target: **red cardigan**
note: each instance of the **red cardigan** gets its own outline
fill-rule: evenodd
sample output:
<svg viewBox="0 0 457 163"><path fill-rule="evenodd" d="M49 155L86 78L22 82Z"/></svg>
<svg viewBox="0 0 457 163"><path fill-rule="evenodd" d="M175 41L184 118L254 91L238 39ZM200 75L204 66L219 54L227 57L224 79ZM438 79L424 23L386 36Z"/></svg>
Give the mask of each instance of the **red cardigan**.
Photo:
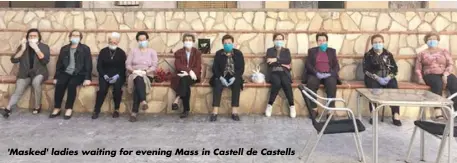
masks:
<svg viewBox="0 0 457 163"><path fill-rule="evenodd" d="M176 75L182 71L190 72L191 69L197 76L197 81L195 82L200 82L201 76L201 66L202 62L201 53L199 50L194 47L191 49L191 53L189 61L191 63L187 63L187 58L185 48L180 49L174 53L175 62L174 60L175 71L176 70L171 80L171 85L172 89L176 92L178 88L179 84L179 79L180 77Z"/></svg>

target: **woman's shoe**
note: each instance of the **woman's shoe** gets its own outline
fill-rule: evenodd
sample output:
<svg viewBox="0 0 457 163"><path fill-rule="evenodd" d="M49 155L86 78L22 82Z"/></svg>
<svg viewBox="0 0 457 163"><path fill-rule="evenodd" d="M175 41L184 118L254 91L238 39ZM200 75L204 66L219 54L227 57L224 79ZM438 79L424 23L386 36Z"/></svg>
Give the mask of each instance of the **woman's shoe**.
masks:
<svg viewBox="0 0 457 163"><path fill-rule="evenodd" d="M142 101L141 106L142 110L147 110L148 108L148 104L146 103L145 105Z"/></svg>
<svg viewBox="0 0 457 163"><path fill-rule="evenodd" d="M318 111L316 110L312 110L310 114L310 118L313 116L316 120L318 117L317 118L318 114Z"/></svg>
<svg viewBox="0 0 457 163"><path fill-rule="evenodd" d="M95 112L94 111L91 118L94 119L98 119L99 115L99 113Z"/></svg>
<svg viewBox="0 0 457 163"><path fill-rule="evenodd" d="M178 110L179 109L179 105L176 103L172 103L172 110Z"/></svg>
<svg viewBox="0 0 457 163"><path fill-rule="evenodd" d="M392 118L393 124L396 126L402 126L402 124L400 120L395 120L397 119Z"/></svg>
<svg viewBox="0 0 457 163"><path fill-rule="evenodd" d="M54 113L53 115L54 111L50 113L52 114L49 115L49 118L54 118L60 115L61 113L61 109L58 109L58 111L55 115Z"/></svg>
<svg viewBox="0 0 457 163"><path fill-rule="evenodd" d="M210 122L213 122L217 120L217 115L219 114L214 114L213 112L210 116Z"/></svg>
<svg viewBox="0 0 457 163"><path fill-rule="evenodd" d="M231 118L235 121L240 121L240 118L238 114L236 113L232 113Z"/></svg>
<svg viewBox="0 0 457 163"><path fill-rule="evenodd" d="M3 111L2 114L4 118L8 118L11 114L11 110L10 110L6 108L2 108Z"/></svg>
<svg viewBox="0 0 457 163"><path fill-rule="evenodd" d="M64 119L67 120L71 119L73 113L72 109L67 109L65 115L64 114ZM70 110L70 114L69 115L67 114Z"/></svg>
<svg viewBox="0 0 457 163"><path fill-rule="evenodd" d="M189 111L183 111L180 116L180 118L187 118L189 115Z"/></svg>
<svg viewBox="0 0 457 163"><path fill-rule="evenodd" d="M129 122L136 122L137 120L137 115L135 114L131 114L130 119L129 117Z"/></svg>
<svg viewBox="0 0 457 163"><path fill-rule="evenodd" d="M113 118L118 118L119 116L119 111L115 110L112 115Z"/></svg>
<svg viewBox="0 0 457 163"><path fill-rule="evenodd" d="M32 114L36 114L35 115L40 113L41 111L41 107L33 109Z"/></svg>

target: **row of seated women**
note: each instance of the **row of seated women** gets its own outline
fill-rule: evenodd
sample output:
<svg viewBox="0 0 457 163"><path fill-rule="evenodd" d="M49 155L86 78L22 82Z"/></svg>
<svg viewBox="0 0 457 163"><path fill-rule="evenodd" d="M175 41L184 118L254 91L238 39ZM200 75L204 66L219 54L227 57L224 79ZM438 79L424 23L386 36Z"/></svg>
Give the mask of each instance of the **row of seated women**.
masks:
<svg viewBox="0 0 457 163"><path fill-rule="evenodd" d="M100 51L97 61L97 67L99 84L92 119L98 118L109 87L113 87L114 110L112 114L113 119L119 117L119 110L123 92L122 87L127 82L127 90L133 97L133 104L129 121L135 122L140 108L146 111L149 107L146 98L151 89L151 82L158 63L157 52L149 47L149 36L145 31L139 31L136 36L138 47L131 49L128 56L123 49L118 47L120 34L113 32L108 39L108 45ZM66 91L67 99L65 103L64 120L72 117L77 86L81 85L86 86L91 84L92 74L92 58L90 48L79 41L84 37L80 31L75 30L69 33L69 43L61 48L58 58L53 83L55 84L54 107L49 117L54 118L61 114L62 102ZM19 63L19 71L17 75L16 88L9 101L8 105L2 109L2 115L6 118L10 116L12 108L16 105L28 86L32 85L35 98L32 114L37 114L41 112L42 83L48 78L48 71L47 66L50 56L49 46L41 42L41 35L38 29L30 29L11 58L12 63ZM234 38L230 35L224 35L222 39L223 48L215 53L210 84L213 90L213 110L210 116L210 121L216 121L221 100L222 92L225 88L231 89L231 118L236 121L240 120L238 112L240 93L243 88L243 77L245 64L242 52L234 47ZM429 34L423 38L428 48L417 55L416 64L416 71L421 83L429 85L434 93L441 94L444 86L452 93L457 92L457 80L453 73L453 59L447 50L438 48L439 35ZM316 92L323 83L326 95L330 98L336 97L337 85L342 83L338 76L339 66L336 50L328 46L327 42L329 38L326 33L316 33L316 41L318 46L309 49L302 78L307 87ZM189 116L190 109L191 85L200 82L202 57L200 52L194 46L196 38L191 34L184 34L182 38L183 47L175 52L175 72L170 85L177 95L172 104L172 110L178 110L180 101L184 109L179 117L184 118ZM275 99L281 88L284 92L289 104L290 117L294 118L296 114L292 89L291 66L291 55L289 49L285 48L285 38L283 34L278 33L273 35L274 46L268 49L265 56L268 66L267 81L272 84L269 99L265 109L265 116L270 117L272 112ZM396 77L398 68L393 56L384 46L384 39L382 35L372 35L371 40L372 48L364 55L363 64L363 70L365 74L365 84L367 88L398 88ZM395 105L392 109L392 121L394 125L401 126L399 114L399 107ZM318 112L316 104L311 104L313 114L317 116ZM436 117L441 118L443 114L436 109ZM331 103L330 108L336 105Z"/></svg>

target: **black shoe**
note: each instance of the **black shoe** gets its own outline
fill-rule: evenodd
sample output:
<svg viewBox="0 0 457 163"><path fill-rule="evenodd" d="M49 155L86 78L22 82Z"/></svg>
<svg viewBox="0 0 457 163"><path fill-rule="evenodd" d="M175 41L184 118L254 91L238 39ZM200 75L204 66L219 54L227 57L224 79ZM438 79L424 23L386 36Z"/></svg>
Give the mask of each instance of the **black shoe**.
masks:
<svg viewBox="0 0 457 163"><path fill-rule="evenodd" d="M373 121L372 123L372 118L369 119L369 124L371 124L372 126Z"/></svg>
<svg viewBox="0 0 457 163"><path fill-rule="evenodd" d="M73 114L73 109L71 113L69 116L65 115L64 116L64 120L68 120L71 119L71 118ZM67 108L67 110L68 110L68 109Z"/></svg>
<svg viewBox="0 0 457 163"><path fill-rule="evenodd" d="M136 122L137 120L137 116L135 115L131 115L129 119L129 122Z"/></svg>
<svg viewBox="0 0 457 163"><path fill-rule="evenodd" d="M8 118L10 116L11 112L11 110L5 108L1 109L3 110L2 114L4 118Z"/></svg>
<svg viewBox="0 0 457 163"><path fill-rule="evenodd" d="M52 111L51 114L50 113L49 118L54 118L60 115L61 114L61 110L59 108L59 110L56 114L52 114Z"/></svg>
<svg viewBox="0 0 457 163"><path fill-rule="evenodd" d="M213 122L217 120L217 114L212 113L210 116L210 122Z"/></svg>
<svg viewBox="0 0 457 163"><path fill-rule="evenodd" d="M239 115L235 113L236 114L232 114L231 117L234 121L240 121L240 119Z"/></svg>
<svg viewBox="0 0 457 163"><path fill-rule="evenodd" d="M37 108L34 108L32 112L32 114L39 114L41 111L41 107Z"/></svg>
<svg viewBox="0 0 457 163"><path fill-rule="evenodd" d="M172 106L172 110L178 110L179 109L179 105L177 103L173 103Z"/></svg>
<svg viewBox="0 0 457 163"><path fill-rule="evenodd" d="M99 117L99 113L95 112L93 113L91 118L93 119L97 119Z"/></svg>
<svg viewBox="0 0 457 163"><path fill-rule="evenodd" d="M315 119L319 118L317 117L318 115L318 111L316 110L312 110L309 117L310 117L310 120L313 115Z"/></svg>
<svg viewBox="0 0 457 163"><path fill-rule="evenodd" d="M402 124L400 120L397 120L392 118L393 124L396 126L402 126Z"/></svg>
<svg viewBox="0 0 457 163"><path fill-rule="evenodd" d="M118 118L119 116L119 111L115 110L112 115L113 118Z"/></svg>
<svg viewBox="0 0 457 163"><path fill-rule="evenodd" d="M189 115L189 111L183 111L180 116L180 118L187 118Z"/></svg>

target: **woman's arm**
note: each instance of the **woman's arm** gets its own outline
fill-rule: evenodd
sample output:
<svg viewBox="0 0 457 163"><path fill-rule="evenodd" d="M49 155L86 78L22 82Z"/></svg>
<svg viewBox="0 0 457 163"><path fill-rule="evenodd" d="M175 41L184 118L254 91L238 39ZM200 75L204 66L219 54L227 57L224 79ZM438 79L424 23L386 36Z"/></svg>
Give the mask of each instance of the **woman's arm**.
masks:
<svg viewBox="0 0 457 163"><path fill-rule="evenodd" d="M394 58L392 54L389 51L388 55L391 65L390 65L391 67L390 68L391 74L388 75L392 78L393 78L397 75L398 71L398 67Z"/></svg>
<svg viewBox="0 0 457 163"><path fill-rule="evenodd" d="M333 76L338 76L339 70L340 72L340 67L337 55L336 54L336 50L334 49L332 49L332 55L334 55L335 60L334 58L333 63L331 68L331 72Z"/></svg>
<svg viewBox="0 0 457 163"><path fill-rule="evenodd" d="M201 52L198 50L197 49L195 55L196 60L195 64L192 67L192 71L198 75L199 73L200 75L202 70L201 65L202 61Z"/></svg>
<svg viewBox="0 0 457 163"><path fill-rule="evenodd" d="M133 72L134 71L133 66L133 59L134 51L133 49L129 52L131 53L127 56L126 63L125 61L126 68L129 72Z"/></svg>
<svg viewBox="0 0 457 163"><path fill-rule="evenodd" d="M423 55L424 53L423 52L419 53L416 57L415 66L415 70L416 74L420 80L421 79L422 79L423 76L421 75L423 74L422 71L422 61Z"/></svg>
<svg viewBox="0 0 457 163"><path fill-rule="evenodd" d="M152 50L151 55L152 59L152 63L151 66L145 71L148 73L154 72L157 68L158 63L158 59L157 52L154 50Z"/></svg>
<svg viewBox="0 0 457 163"><path fill-rule="evenodd" d="M446 68L444 74L445 76L446 74L446 76L451 74L453 73L454 63L454 62L451 55L450 54L448 50L443 50L444 55L446 59Z"/></svg>
<svg viewBox="0 0 457 163"><path fill-rule="evenodd" d="M286 54L284 58L284 55L283 57L279 57L277 62L280 64L283 64L287 65L291 63L291 56L290 51L289 49L285 49L284 52Z"/></svg>
<svg viewBox="0 0 457 163"><path fill-rule="evenodd" d="M87 72L86 77L85 75L85 80L91 80L92 74L92 67L93 69L92 61L92 57L90 48L87 46L85 47L87 48L86 53L87 53L85 59L85 63L84 67Z"/></svg>
<svg viewBox="0 0 457 163"><path fill-rule="evenodd" d="M317 71L316 70L314 66L313 68L312 62L312 58L310 57L312 54L313 53L311 49L308 49L308 55L306 59L305 66L306 70L308 73L309 74L313 74L315 75Z"/></svg>
<svg viewBox="0 0 457 163"><path fill-rule="evenodd" d="M63 50L64 48L63 46L60 50L58 58L56 64L56 71L54 77L54 79L58 79L57 78L62 72L64 68L64 65L62 60L64 55L64 54Z"/></svg>
<svg viewBox="0 0 457 163"><path fill-rule="evenodd" d="M50 49L48 45L44 44L43 48L40 48L40 50L43 56L42 58L39 58L39 62L43 64L43 65L47 65L49 63L50 59Z"/></svg>
<svg viewBox="0 0 457 163"><path fill-rule="evenodd" d="M218 79L219 78L222 76L220 69L219 71L219 66L218 66L220 63L219 59L221 55L222 55L220 51L219 51L217 52L216 52L213 63L212 68L213 76Z"/></svg>
<svg viewBox="0 0 457 163"><path fill-rule="evenodd" d="M242 78L242 77L244 73L244 71L245 67L244 69L245 64L244 57L242 52L238 50L239 54L238 53L239 61L238 66L236 67L239 67L235 69L235 76Z"/></svg>

